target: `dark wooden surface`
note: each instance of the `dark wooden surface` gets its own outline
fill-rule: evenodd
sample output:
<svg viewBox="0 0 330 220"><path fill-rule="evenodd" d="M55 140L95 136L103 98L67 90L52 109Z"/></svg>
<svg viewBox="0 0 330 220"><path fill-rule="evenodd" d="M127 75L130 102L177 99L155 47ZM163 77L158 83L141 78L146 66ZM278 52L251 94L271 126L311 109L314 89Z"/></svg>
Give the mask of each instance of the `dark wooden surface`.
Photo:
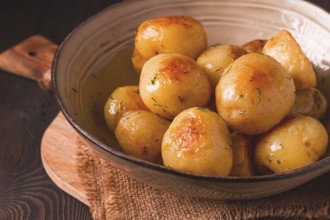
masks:
<svg viewBox="0 0 330 220"><path fill-rule="evenodd" d="M0 70L0 219L29 219L33 220L42 219L75 219L80 220L91 219L89 208L61 190L50 180L43 168L40 156L40 144L43 133L58 112L59 108L52 94L42 91L35 82L5 72ZM115 2L114 0L71 0L67 1L61 0L11 0L1 1L0 8L0 53L34 34L42 34L57 44L61 43L66 36L78 25L89 17Z"/></svg>
<svg viewBox="0 0 330 220"><path fill-rule="evenodd" d="M59 108L52 94L42 91L35 82L5 72L0 70L0 219L91 219L89 208L61 190L49 179L42 166L40 155L40 144L43 133L59 111ZM19 1L11 0L1 2L0 7L0 52L5 50L34 34L41 34L58 44L78 25L89 17L117 1L111 0L39 0ZM314 0L313 2L330 11L330 0Z"/></svg>

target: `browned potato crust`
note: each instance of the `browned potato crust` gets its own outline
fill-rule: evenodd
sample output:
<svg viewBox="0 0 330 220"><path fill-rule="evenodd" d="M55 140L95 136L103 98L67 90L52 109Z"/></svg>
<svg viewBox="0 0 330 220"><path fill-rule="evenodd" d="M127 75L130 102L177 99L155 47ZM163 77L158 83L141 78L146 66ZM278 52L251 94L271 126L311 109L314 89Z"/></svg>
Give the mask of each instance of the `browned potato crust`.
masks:
<svg viewBox="0 0 330 220"><path fill-rule="evenodd" d="M144 22L138 27L135 38L135 44L134 46L136 51L132 59L134 65L136 70L141 70L145 62L152 57L158 54L173 54L173 53L185 55L195 59L207 46L207 35L201 23L193 18L186 16L164 16L151 19Z"/></svg>
<svg viewBox="0 0 330 220"><path fill-rule="evenodd" d="M289 75L279 63L274 59L266 55L255 53L250 53L243 56L234 61L226 70L220 79L215 91L216 97L216 103L218 112L232 129L242 133L251 134L258 134L263 133L270 129L282 120L290 111L294 103L295 97L295 87L293 81Z"/></svg>
<svg viewBox="0 0 330 220"><path fill-rule="evenodd" d="M243 45L241 46L250 53L262 53L263 48L265 44L268 41L266 40L260 39L257 39L250 41L246 43Z"/></svg>
<svg viewBox="0 0 330 220"><path fill-rule="evenodd" d="M290 32L286 30L282 30L274 35L273 37L268 40L263 48L263 53L268 55L272 57L278 61L286 70L291 76L295 82L295 86L297 90L304 89L316 86L316 76L311 63L302 50L300 46Z"/></svg>
<svg viewBox="0 0 330 220"><path fill-rule="evenodd" d="M230 135L227 126L221 117L217 114L205 108L199 108L193 107L181 112L173 121L164 136L162 144L162 156L164 165L179 170L196 174L218 176L228 176L232 168L232 152Z"/></svg>
<svg viewBox="0 0 330 220"><path fill-rule="evenodd" d="M179 113L187 108L205 106L209 101L212 93L210 84L206 75L202 69L198 66L194 60L186 56L178 54L160 54L148 60L141 71L139 86L141 97L146 106L153 112L167 119L172 119Z"/></svg>

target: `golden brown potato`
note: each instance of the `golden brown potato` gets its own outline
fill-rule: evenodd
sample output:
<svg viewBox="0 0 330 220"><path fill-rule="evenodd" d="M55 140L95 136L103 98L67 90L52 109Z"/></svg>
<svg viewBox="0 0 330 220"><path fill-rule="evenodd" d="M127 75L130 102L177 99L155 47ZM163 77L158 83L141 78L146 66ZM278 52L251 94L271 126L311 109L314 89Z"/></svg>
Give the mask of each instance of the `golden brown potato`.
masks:
<svg viewBox="0 0 330 220"><path fill-rule="evenodd" d="M247 177L256 175L254 168L253 158L254 148L254 139L256 139L252 136L235 132L232 132L231 135L232 144L233 158L233 166L230 175L231 176Z"/></svg>
<svg viewBox="0 0 330 220"><path fill-rule="evenodd" d="M135 38L135 48L141 58L140 61L147 60L158 54L170 54L175 53L185 55L195 59L207 46L207 35L201 23L193 18L185 16L164 16L151 19L144 22L138 27ZM137 66L143 66L142 62ZM137 63L136 60L132 64Z"/></svg>
<svg viewBox="0 0 330 220"><path fill-rule="evenodd" d="M290 115L296 115L300 114L310 116L315 118L320 119L325 115L327 108L327 102L326 98L318 89L314 88L307 88L309 89L304 89L296 91L296 97L294 105L292 109L291 110Z"/></svg>
<svg viewBox="0 0 330 220"><path fill-rule="evenodd" d="M316 76L311 63L302 50L300 46L291 34L291 33L286 30L282 30L274 35L273 37L268 40L263 48L263 53L270 56L274 58L284 67L294 80L295 84L297 90L304 89L316 86Z"/></svg>
<svg viewBox="0 0 330 220"><path fill-rule="evenodd" d="M289 75L279 63L274 59L266 55L255 53L251 53L242 56L234 61L226 70L220 79L215 91L217 111L223 118L231 128L239 132L249 134L260 134L270 129L278 123L290 112L295 100L295 87L293 81Z"/></svg>
<svg viewBox="0 0 330 220"><path fill-rule="evenodd" d="M165 131L169 128L170 122L154 114L149 111L141 110L133 110L131 111L126 111L118 122L118 124L115 131L115 135L118 141L124 152L132 156L151 162L157 163L161 156L161 144Z"/></svg>
<svg viewBox="0 0 330 220"><path fill-rule="evenodd" d="M175 118L166 132L163 139L161 151L164 165L175 169L195 174L217 176L228 176L232 167L232 153L230 135L227 126L218 114L209 110L206 108L201 108L193 107L182 112Z"/></svg>
<svg viewBox="0 0 330 220"><path fill-rule="evenodd" d="M288 119L281 123L272 130L261 136L256 146L254 157L256 167L261 174L279 173L296 169L312 164L317 161L326 151L328 144L328 135L324 126L316 119L309 116L298 115Z"/></svg>
<svg viewBox="0 0 330 220"><path fill-rule="evenodd" d="M212 88L212 90L214 90L225 68L229 66L234 60L243 55L247 53L247 51L241 47L240 46L232 45L225 44L223 45L218 44L207 48L197 59L197 63L205 72L207 74L211 84Z"/></svg>
<svg viewBox="0 0 330 220"><path fill-rule="evenodd" d="M143 110L147 110L147 108L144 104L140 96L138 86L122 86L124 87L120 87L113 91L113 92L109 97L104 107L104 116L106 123L110 129L114 132L116 127L119 120L122 116L125 111L130 110L137 110L141 109Z"/></svg>
<svg viewBox="0 0 330 220"><path fill-rule="evenodd" d="M260 39L256 39L251 41L250 41L246 43L242 46L247 52L252 53L262 53L263 48L266 42L266 40Z"/></svg>
<svg viewBox="0 0 330 220"><path fill-rule="evenodd" d="M167 119L173 119L177 114L186 109L195 106L197 107L204 106L209 102L211 94L211 87L207 77L203 70L198 66L194 60L186 56L177 54L160 54L148 60L143 67L140 77L139 87L142 100L151 111Z"/></svg>

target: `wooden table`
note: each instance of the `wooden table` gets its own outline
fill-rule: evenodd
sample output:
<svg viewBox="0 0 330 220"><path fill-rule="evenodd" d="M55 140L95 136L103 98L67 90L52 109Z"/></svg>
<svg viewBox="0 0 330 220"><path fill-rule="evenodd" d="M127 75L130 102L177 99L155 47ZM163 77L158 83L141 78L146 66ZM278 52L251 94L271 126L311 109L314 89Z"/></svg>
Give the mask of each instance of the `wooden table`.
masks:
<svg viewBox="0 0 330 220"><path fill-rule="evenodd" d="M60 110L52 94L44 91L33 81L10 74L0 70L0 219L91 219L89 208L61 190L49 179L42 165L40 154L40 147L41 139L45 130ZM5 50L34 34L41 34L59 45L67 35L80 23L106 7L118 1L112 0L72 0L68 1L52 0L35 0L25 1L7 1L0 6L0 52ZM330 12L330 0L312 0L316 3Z"/></svg>

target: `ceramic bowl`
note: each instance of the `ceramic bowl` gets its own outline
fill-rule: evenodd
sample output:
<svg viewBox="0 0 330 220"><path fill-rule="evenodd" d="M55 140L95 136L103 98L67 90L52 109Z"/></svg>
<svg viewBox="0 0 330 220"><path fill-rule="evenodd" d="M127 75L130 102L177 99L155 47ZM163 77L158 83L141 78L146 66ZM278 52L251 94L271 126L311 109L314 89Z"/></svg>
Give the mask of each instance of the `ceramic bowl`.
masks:
<svg viewBox="0 0 330 220"><path fill-rule="evenodd" d="M281 29L285 28L292 33L314 65L318 79L318 87L330 100L330 40L330 15L321 9L304 1L279 0L208 0L204 1L188 0L143 0L141 1L125 1L112 6L95 15L77 27L61 44L54 59L52 70L52 76L54 92L63 113L72 126L91 148L110 163L124 171L129 175L154 187L176 194L194 197L223 199L227 200L260 198L282 193L325 173L330 171L330 157L325 158L314 164L303 168L277 175L268 175L245 178L237 177L217 177L193 175L137 159L123 153L119 149L119 145L114 137L106 127L103 117L103 106L110 93L119 85L138 85L138 75L134 73L128 73L131 68L130 57L136 29L143 21L155 17L165 15L184 15L191 16L201 21L207 32L209 44L224 43L241 44L256 38L268 38ZM329 131L330 114L327 114L323 122ZM85 86L88 81L90 86Z"/></svg>

